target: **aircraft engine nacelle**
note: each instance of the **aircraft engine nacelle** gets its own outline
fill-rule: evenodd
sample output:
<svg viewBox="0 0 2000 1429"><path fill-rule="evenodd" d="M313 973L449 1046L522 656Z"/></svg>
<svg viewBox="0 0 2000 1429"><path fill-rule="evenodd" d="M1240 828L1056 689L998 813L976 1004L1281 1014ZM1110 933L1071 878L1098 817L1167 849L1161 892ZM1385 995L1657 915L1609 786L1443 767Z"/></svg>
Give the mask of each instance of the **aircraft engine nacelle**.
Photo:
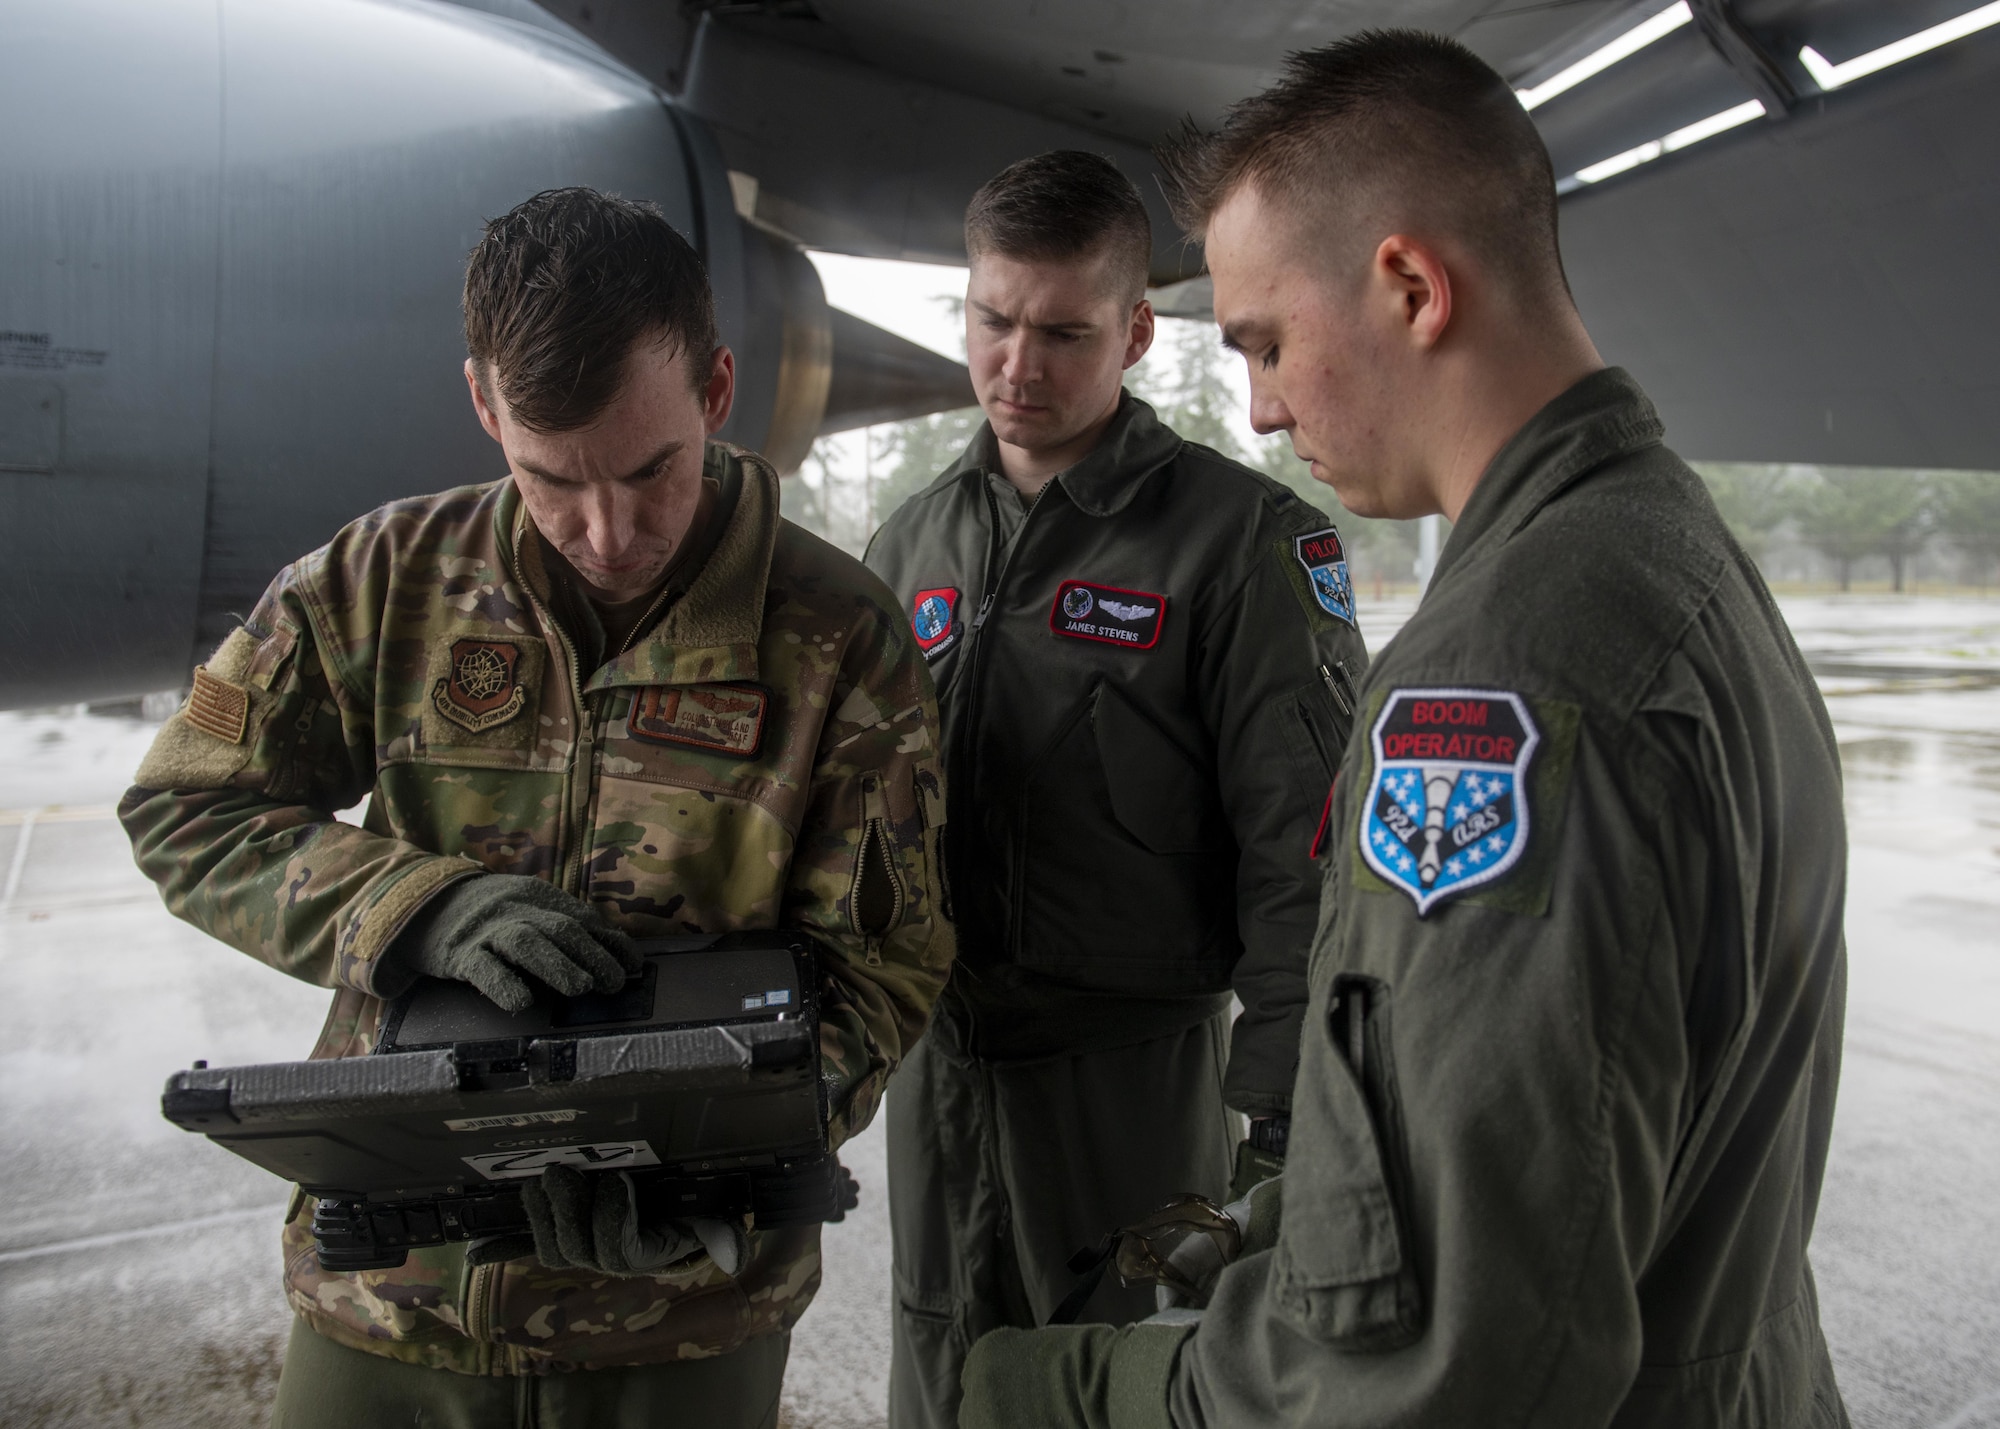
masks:
<svg viewBox="0 0 2000 1429"><path fill-rule="evenodd" d="M414 0L0 0L0 394L0 708L101 698L177 686L282 567L379 502L505 474L498 450L477 426L463 388L459 296L464 259L486 220L543 188L580 183L656 202L704 253L742 381L727 436L795 467L825 420L833 357L832 323L814 269L797 247L739 220L719 153L700 125L587 45L530 24Z"/></svg>

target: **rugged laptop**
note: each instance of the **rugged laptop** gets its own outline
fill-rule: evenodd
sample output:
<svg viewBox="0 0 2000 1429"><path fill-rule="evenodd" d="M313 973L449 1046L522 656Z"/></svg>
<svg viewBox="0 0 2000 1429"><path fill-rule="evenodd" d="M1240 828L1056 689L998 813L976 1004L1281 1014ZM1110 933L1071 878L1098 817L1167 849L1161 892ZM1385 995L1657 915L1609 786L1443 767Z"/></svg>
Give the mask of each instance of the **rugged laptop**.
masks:
<svg viewBox="0 0 2000 1429"><path fill-rule="evenodd" d="M170 1077L162 1100L165 1117L301 1187L319 1199L314 1225L322 1264L331 1271L400 1266L409 1247L526 1231L518 1185L551 1164L633 1172L643 1212L653 1216L754 1214L763 1227L839 1218L845 1178L828 1152L818 1054L817 979L810 943L802 934L759 932L643 940L644 968L619 993L566 999L547 993L523 1014L507 1014L467 984L424 978L389 1006L373 1056L231 1068L196 1067Z"/></svg>

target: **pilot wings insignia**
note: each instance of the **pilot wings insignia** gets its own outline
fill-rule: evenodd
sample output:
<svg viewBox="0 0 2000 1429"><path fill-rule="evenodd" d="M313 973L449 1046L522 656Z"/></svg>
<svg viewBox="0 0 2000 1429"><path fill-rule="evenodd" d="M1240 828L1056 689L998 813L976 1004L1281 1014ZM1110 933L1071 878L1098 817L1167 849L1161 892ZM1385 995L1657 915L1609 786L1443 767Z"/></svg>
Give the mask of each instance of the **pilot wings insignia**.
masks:
<svg viewBox="0 0 2000 1429"><path fill-rule="evenodd" d="M1129 622L1139 620L1153 614L1158 607L1116 602L1108 600L1098 600L1098 607L1120 620Z"/></svg>

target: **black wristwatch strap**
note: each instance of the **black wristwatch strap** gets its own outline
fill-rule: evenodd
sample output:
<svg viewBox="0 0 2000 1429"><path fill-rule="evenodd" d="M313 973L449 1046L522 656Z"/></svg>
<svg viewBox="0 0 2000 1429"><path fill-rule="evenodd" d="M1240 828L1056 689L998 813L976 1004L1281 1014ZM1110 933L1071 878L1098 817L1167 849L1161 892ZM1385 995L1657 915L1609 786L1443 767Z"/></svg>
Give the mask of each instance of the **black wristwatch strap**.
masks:
<svg viewBox="0 0 2000 1429"><path fill-rule="evenodd" d="M1286 1156L1289 1132L1289 1116L1274 1116L1250 1120L1247 1140L1253 1148L1280 1157Z"/></svg>

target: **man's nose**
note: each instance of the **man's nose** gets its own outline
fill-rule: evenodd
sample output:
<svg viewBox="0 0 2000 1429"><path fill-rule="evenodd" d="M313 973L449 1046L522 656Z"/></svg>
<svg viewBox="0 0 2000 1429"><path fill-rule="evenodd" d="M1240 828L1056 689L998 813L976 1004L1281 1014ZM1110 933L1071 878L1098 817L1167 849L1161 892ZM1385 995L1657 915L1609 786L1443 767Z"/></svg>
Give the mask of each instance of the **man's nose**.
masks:
<svg viewBox="0 0 2000 1429"><path fill-rule="evenodd" d="M619 482L589 482L584 507L587 540L591 549L601 560L614 561L625 552L633 537L633 522Z"/></svg>
<svg viewBox="0 0 2000 1429"><path fill-rule="evenodd" d="M1025 387L1040 378L1039 351L1028 335L1017 333L1009 338L1005 346L1001 368L1001 376L1008 385L1017 388Z"/></svg>
<svg viewBox="0 0 2000 1429"><path fill-rule="evenodd" d="M1267 389L1262 389L1253 379L1249 407L1249 420L1254 431L1261 435L1292 430L1295 420L1281 397Z"/></svg>

